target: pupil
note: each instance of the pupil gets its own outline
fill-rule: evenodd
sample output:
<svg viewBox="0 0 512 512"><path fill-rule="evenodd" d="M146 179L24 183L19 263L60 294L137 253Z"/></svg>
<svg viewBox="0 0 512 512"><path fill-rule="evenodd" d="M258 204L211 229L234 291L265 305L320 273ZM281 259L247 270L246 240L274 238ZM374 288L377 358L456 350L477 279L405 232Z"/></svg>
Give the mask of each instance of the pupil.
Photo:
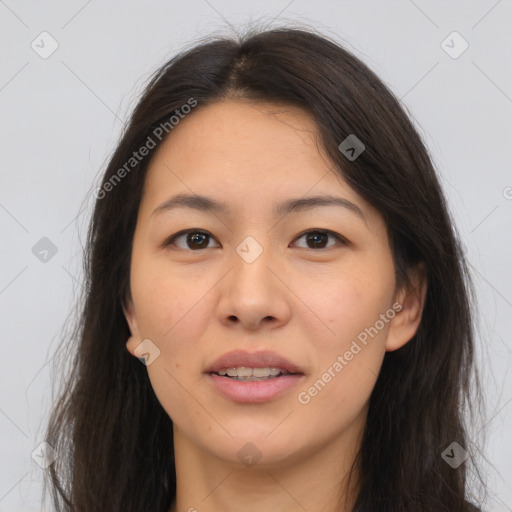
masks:
<svg viewBox="0 0 512 512"><path fill-rule="evenodd" d="M201 244L201 249L203 246L207 235L199 233L193 233L189 235L192 242L197 249L198 245L198 244L196 244L197 239L202 237L203 244ZM200 244L201 240L199 240L199 242Z"/></svg>
<svg viewBox="0 0 512 512"><path fill-rule="evenodd" d="M319 243L318 238L319 237L326 237L326 234L324 233L316 233L314 234L308 234L307 237L308 242L312 240L313 238L313 243L314 243L316 247L318 244L322 245L322 244L321 240ZM316 242L315 240L316 238Z"/></svg>

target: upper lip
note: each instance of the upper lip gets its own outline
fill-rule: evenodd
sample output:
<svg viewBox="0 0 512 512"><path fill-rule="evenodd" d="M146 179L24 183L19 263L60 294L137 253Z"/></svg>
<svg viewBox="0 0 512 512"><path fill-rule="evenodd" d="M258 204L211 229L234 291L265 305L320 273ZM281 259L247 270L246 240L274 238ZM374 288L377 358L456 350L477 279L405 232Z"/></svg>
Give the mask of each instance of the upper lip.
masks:
<svg viewBox="0 0 512 512"><path fill-rule="evenodd" d="M207 373L218 373L221 369L228 368L246 367L257 368L278 368L286 370L290 373L303 373L300 367L286 359L286 358L274 352L270 351L248 352L240 350L237 350L226 353L214 361L206 370Z"/></svg>

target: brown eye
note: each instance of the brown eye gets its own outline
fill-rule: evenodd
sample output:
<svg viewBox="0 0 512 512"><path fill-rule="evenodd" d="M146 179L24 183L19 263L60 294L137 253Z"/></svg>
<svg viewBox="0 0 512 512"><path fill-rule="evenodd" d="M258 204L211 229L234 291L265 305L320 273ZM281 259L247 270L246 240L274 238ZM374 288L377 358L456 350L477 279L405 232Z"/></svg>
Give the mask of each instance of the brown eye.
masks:
<svg viewBox="0 0 512 512"><path fill-rule="evenodd" d="M209 247L209 241L214 239L210 233L196 229L189 229L171 236L162 246L167 247L173 245L181 249L196 251L214 247ZM314 229L305 232L298 236L295 240L305 238L307 246L302 248L316 250L320 251L338 245L348 245L349 242L342 236L329 230ZM330 238L338 242L327 245ZM179 240L185 240L180 244L175 242Z"/></svg>
<svg viewBox="0 0 512 512"><path fill-rule="evenodd" d="M181 249L190 250L199 250L209 248L208 246L209 240L214 238L208 233L203 231L192 229L183 231L174 235L165 242L164 246L175 245ZM175 242L183 238L185 241L186 246L181 246Z"/></svg>
<svg viewBox="0 0 512 512"><path fill-rule="evenodd" d="M326 246L329 238L335 239L343 245L347 245L348 241L341 236L336 233L329 230L320 230L316 229L314 230L310 230L300 235L296 240L303 238L305 238L307 246L306 249L327 249L336 245L336 243Z"/></svg>

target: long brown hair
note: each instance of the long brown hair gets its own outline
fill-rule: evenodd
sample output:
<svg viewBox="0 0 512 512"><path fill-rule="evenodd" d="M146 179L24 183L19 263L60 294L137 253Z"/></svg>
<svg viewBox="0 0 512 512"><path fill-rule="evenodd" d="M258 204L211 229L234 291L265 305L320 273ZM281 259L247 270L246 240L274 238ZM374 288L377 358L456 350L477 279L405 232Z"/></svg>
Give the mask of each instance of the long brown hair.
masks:
<svg viewBox="0 0 512 512"><path fill-rule="evenodd" d="M398 284L406 281L408 268L422 261L428 274L428 289L421 322L415 337L399 350L387 353L372 395L362 445L356 462L362 476L354 512L465 512L473 509L468 500L467 471L473 457L463 416L473 398L472 383L478 382L473 360L472 286L462 250L428 151L401 104L381 80L360 60L336 42L311 30L286 27L270 30L251 29L243 36L209 38L175 56L154 73L134 110L104 173L88 232L84 256L84 286L79 319L69 340L75 354L47 427L46 440L61 455L47 470L55 510L89 512L139 511L167 512L176 493L175 463L173 457L172 422L156 398L145 367L125 349L130 333L122 310L128 293L132 241L146 172L152 155L126 166L134 151L154 140L153 153L165 138L154 136L164 124L172 137L170 118L195 101L195 109L223 99L240 98L297 105L311 113L317 123L322 144L338 172L353 189L380 211L386 222L392 246ZM359 157L350 161L339 149L340 143L353 133L366 147ZM441 454L454 441L470 455L467 461L454 469Z"/></svg>

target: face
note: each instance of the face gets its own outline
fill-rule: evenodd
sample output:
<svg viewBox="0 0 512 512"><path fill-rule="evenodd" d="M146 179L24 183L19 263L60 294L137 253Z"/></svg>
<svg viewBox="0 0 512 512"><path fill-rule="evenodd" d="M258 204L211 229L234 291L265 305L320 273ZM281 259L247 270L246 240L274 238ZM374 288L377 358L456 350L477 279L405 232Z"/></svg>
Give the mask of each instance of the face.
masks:
<svg viewBox="0 0 512 512"><path fill-rule="evenodd" d="M175 435L206 456L240 465L245 454L260 457L260 466L290 463L324 448L342 446L343 440L355 439L364 426L368 401L386 351L398 349L413 336L420 318L419 307L404 300L408 292L396 286L394 265L385 224L380 214L341 179L318 146L315 121L297 107L227 101L194 111L177 125L151 161L144 186L133 243L130 280L131 296L124 311L133 335L126 345L131 354L153 353L146 366L155 393L174 424ZM252 356L269 350L289 363L256 358L253 367L293 365L296 375L282 375L263 381L241 381L209 373L218 358L236 350ZM205 201L162 206L176 194L207 197L226 208L210 209ZM320 195L341 200L337 203L306 202ZM278 210L276 206L299 200L293 208ZM219 365L245 366L231 359Z"/></svg>

